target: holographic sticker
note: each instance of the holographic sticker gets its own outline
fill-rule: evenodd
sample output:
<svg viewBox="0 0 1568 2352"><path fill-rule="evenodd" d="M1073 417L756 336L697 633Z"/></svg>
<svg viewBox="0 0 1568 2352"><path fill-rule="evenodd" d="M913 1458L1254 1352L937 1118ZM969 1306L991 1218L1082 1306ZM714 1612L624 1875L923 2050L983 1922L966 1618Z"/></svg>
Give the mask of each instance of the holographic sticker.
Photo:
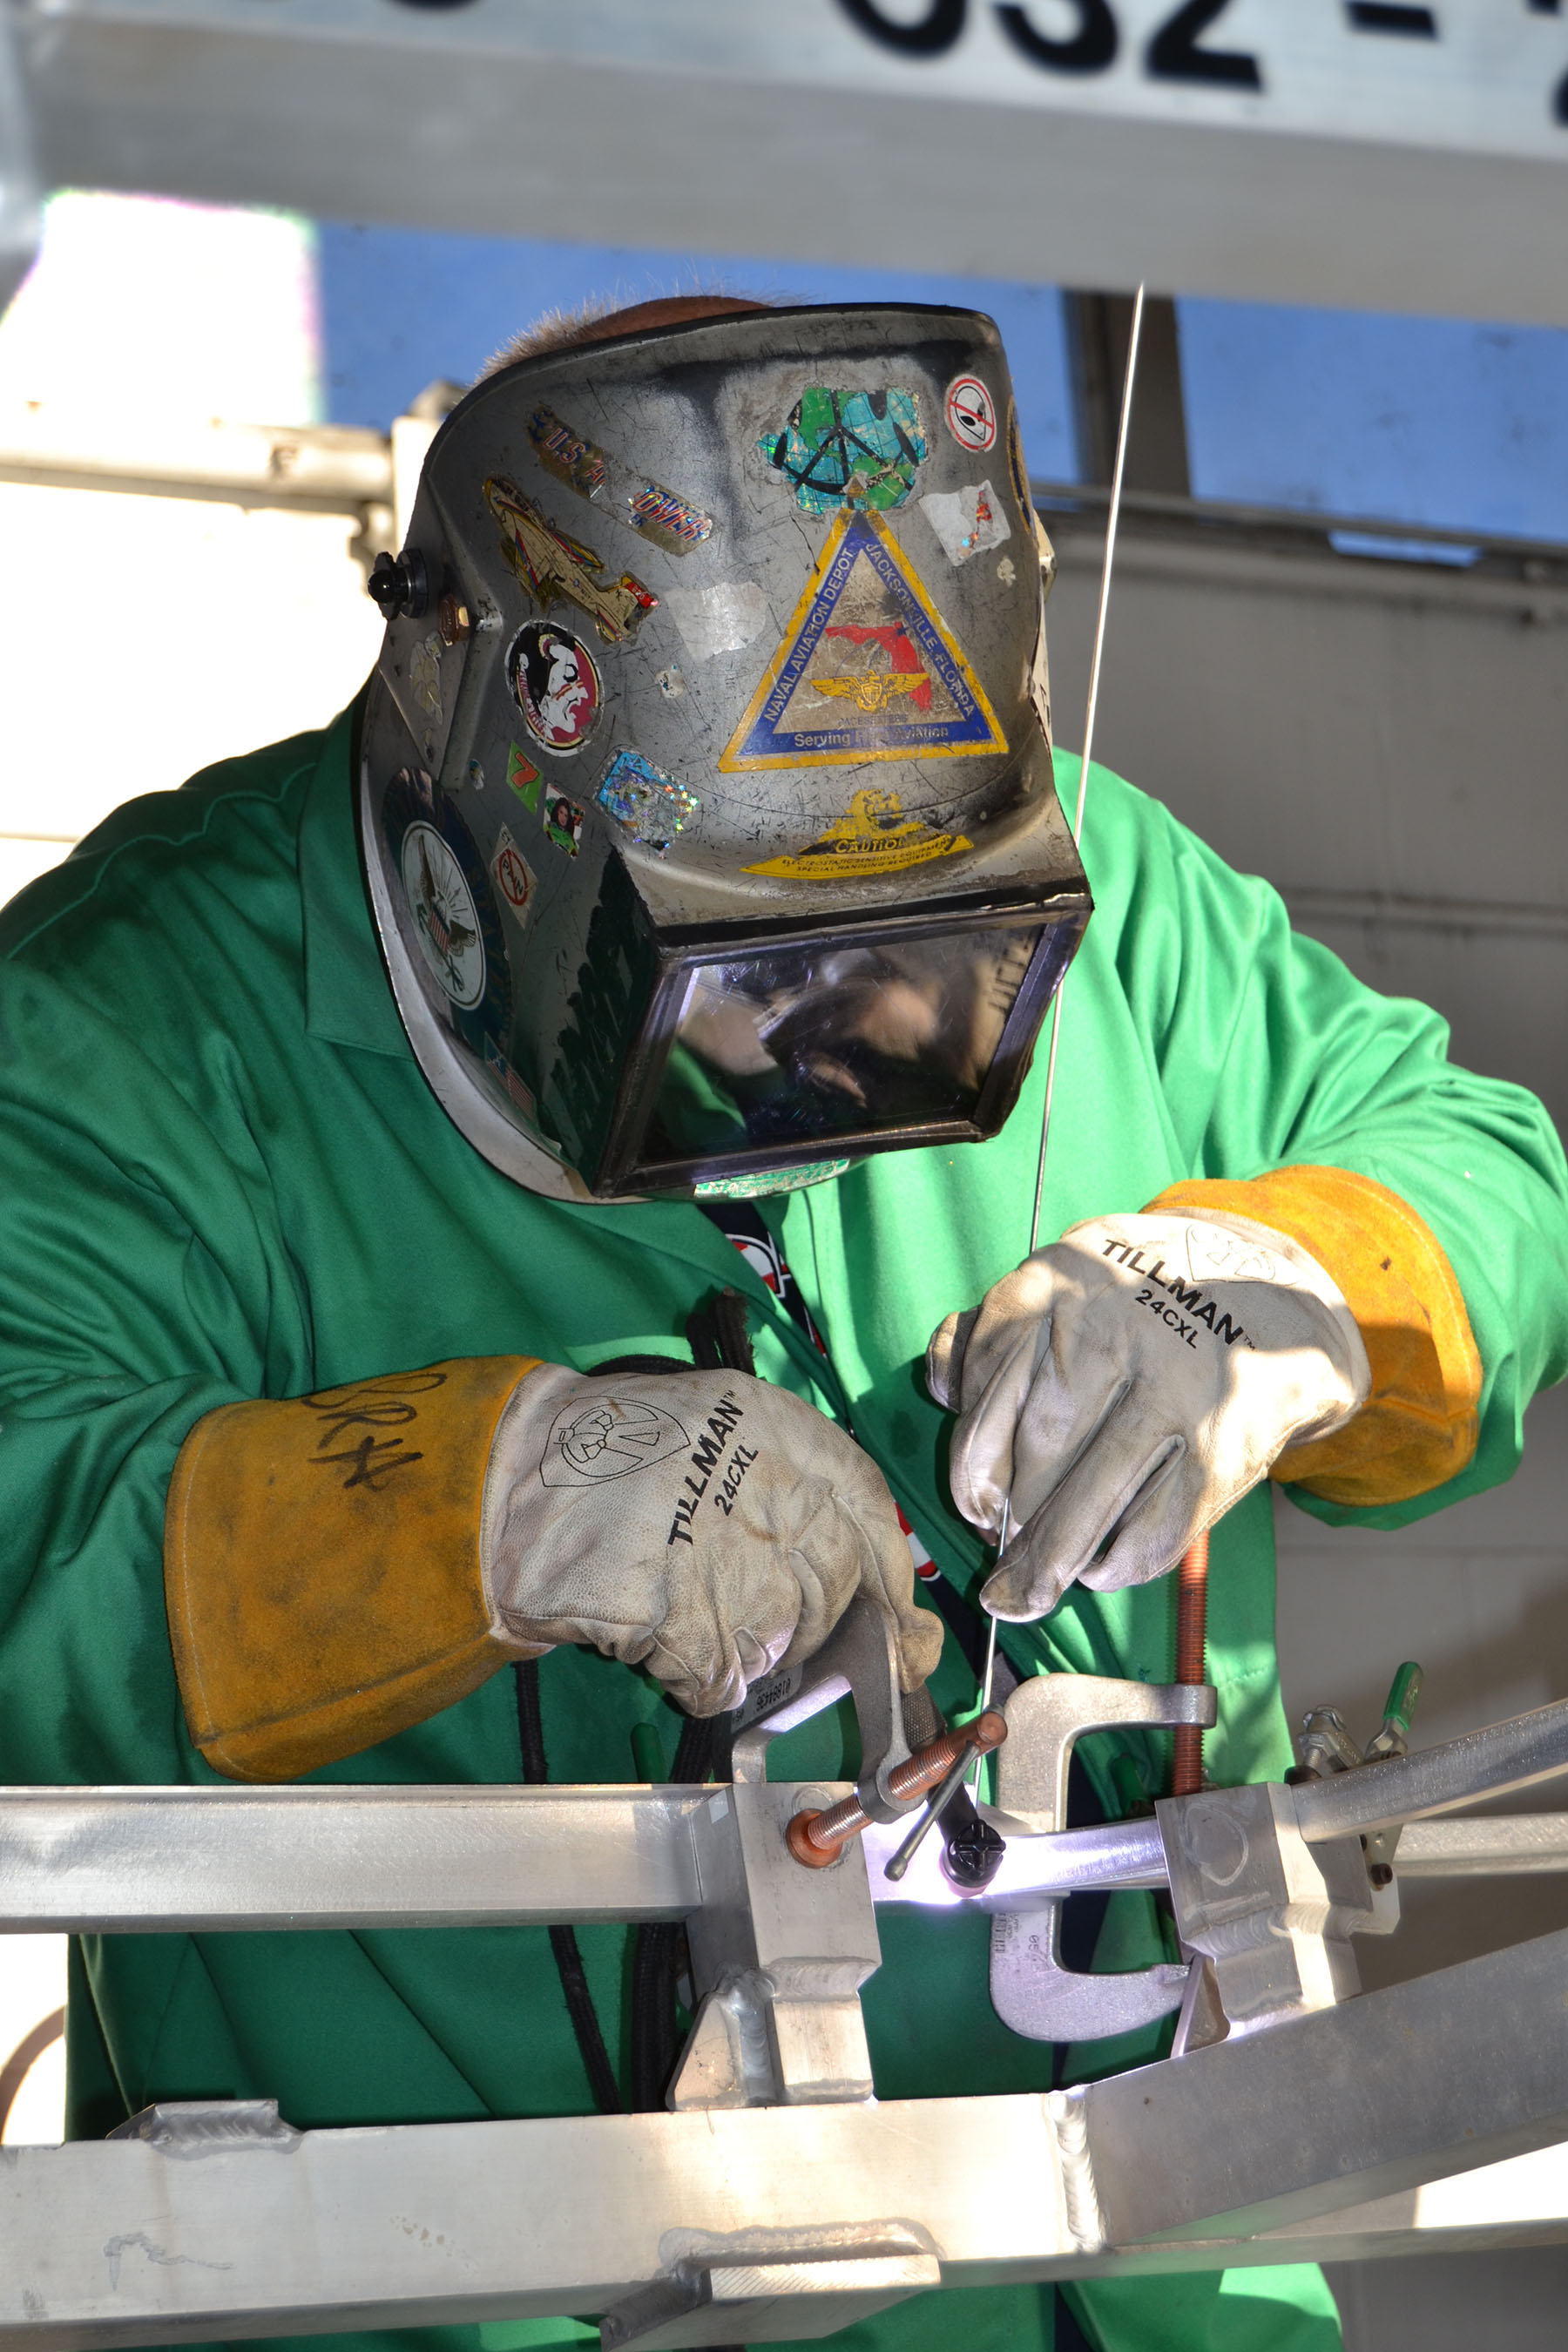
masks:
<svg viewBox="0 0 1568 2352"><path fill-rule="evenodd" d="M852 497L880 511L898 508L909 497L918 468L927 456L927 444L920 429L918 396L913 390L897 388L870 392L812 386L801 394L782 430L763 435L757 446L765 462L792 483L799 505L809 514L833 512Z"/></svg>
<svg viewBox="0 0 1568 2352"><path fill-rule="evenodd" d="M639 751L626 749L616 754L605 774L596 795L599 804L639 843L662 856L676 835L700 812L699 795L665 774Z"/></svg>
<svg viewBox="0 0 1568 2352"><path fill-rule="evenodd" d="M712 518L656 482L646 480L627 494L628 520L632 528L669 552L681 553L701 545L711 536L714 527Z"/></svg>
<svg viewBox="0 0 1568 2352"><path fill-rule="evenodd" d="M697 1200L748 1199L794 1192L832 1180L846 1172L851 1164L847 1159L839 1159L786 1169L700 1181L692 1189Z"/></svg>
<svg viewBox="0 0 1568 2352"><path fill-rule="evenodd" d="M606 470L604 452L576 432L546 405L535 409L528 424L529 437L542 464L555 477L584 498L592 499L605 487Z"/></svg>
<svg viewBox="0 0 1568 2352"><path fill-rule="evenodd" d="M564 485L668 552L682 555L712 537L714 520L692 502L638 472L618 463L546 405L533 411L527 431L541 463Z"/></svg>

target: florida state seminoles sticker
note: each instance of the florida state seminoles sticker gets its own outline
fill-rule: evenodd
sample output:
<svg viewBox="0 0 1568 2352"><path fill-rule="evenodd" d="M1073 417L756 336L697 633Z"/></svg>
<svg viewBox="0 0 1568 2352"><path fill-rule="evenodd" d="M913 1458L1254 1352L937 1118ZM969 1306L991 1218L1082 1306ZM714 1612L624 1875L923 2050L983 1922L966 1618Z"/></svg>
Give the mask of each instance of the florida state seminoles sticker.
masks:
<svg viewBox="0 0 1568 2352"><path fill-rule="evenodd" d="M964 450L979 455L987 453L994 446L997 437L997 416L994 398L985 384L973 374L961 374L949 384L944 398L944 418L953 437Z"/></svg>
<svg viewBox="0 0 1568 2352"><path fill-rule="evenodd" d="M532 737L548 752L561 757L574 754L592 735L599 714L602 697L600 676L585 645L571 632L549 622L525 624L507 653L509 684Z"/></svg>

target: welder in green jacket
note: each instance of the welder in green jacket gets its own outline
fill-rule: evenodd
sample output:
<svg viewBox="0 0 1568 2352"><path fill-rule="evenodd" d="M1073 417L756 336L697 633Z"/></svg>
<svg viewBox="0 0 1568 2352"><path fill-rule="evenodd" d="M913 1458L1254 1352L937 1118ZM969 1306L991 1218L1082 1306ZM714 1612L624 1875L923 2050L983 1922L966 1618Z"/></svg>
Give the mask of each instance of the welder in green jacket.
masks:
<svg viewBox="0 0 1568 2352"><path fill-rule="evenodd" d="M683 1717L729 1708L760 1672L810 1653L857 1590L887 1612L906 1676L952 1714L974 1705L973 1658L914 1581L894 1502L938 1566L953 1623L984 1587L1013 1666L1169 1678L1172 1563L1212 1525L1210 1770L1222 1782L1279 1775L1290 1761L1274 1661L1270 1473L1321 1517L1395 1526L1510 1475L1529 1397L1565 1369L1568 1175L1545 1114L1521 1090L1452 1068L1433 1014L1373 996L1151 801L1097 770L1079 866L1052 789L1040 561L995 330L956 311L769 312L690 301L556 333L481 383L437 436L403 559L376 583L390 625L377 677L339 722L121 811L0 924L0 1486L6 1496L0 1776L30 1781L515 1780L521 1769L513 1661L531 1661L551 1777L614 1782L672 1761ZM86 1939L72 1961L70 2127L96 2134L155 2098L271 2095L296 2126L583 2111L595 2092L543 1931ZM864 2000L881 2096L1047 2088L1055 2053L1009 2033L988 2006L984 1918L899 1911ZM1315 2271L1089 2284L1073 2303L1102 2352L1205 2347L1328 2352L1339 2330ZM851 2332L858 2347L1048 2347L1056 2298L1031 2287L921 2299ZM689 1319L727 1283L748 1301L757 1372L595 1369L628 1357L682 1357ZM1025 1266L1045 1074L1030 1047L1075 946L1039 1251ZM578 1934L610 2072L624 2066L623 1930ZM1162 1784L1161 1741L1130 1734L1097 1792L1114 1812ZM1150 1899L1112 1902L1101 1959L1152 1957ZM786 1773L833 1772L841 1733L832 1716L787 1737ZM594 2331L566 2319L485 2330L487 2347L578 2341ZM1016 1533L989 1582L1004 1502Z"/></svg>

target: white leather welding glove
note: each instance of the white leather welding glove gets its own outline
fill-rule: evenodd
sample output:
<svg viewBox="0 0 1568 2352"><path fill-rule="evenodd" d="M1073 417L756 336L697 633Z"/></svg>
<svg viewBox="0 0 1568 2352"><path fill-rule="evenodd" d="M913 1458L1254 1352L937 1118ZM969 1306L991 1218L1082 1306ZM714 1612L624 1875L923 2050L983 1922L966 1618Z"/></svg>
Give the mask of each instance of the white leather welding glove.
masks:
<svg viewBox="0 0 1568 2352"><path fill-rule="evenodd" d="M646 1664L688 1713L707 1717L735 1706L756 1678L814 1654L858 1589L887 1615L898 1643L904 1688L918 1689L933 1668L942 1642L940 1622L912 1601L913 1566L892 1499L876 1465L836 1423L789 1392L739 1373L701 1371L591 1377L543 1365L520 1382L498 1426L486 1476L480 1549L487 1599L506 1630L523 1642L588 1643L628 1664Z"/></svg>
<svg viewBox="0 0 1568 2352"><path fill-rule="evenodd" d="M1173 1566L1193 1539L1260 1480L1286 1444L1340 1428L1367 1398L1371 1374L1360 1331L1336 1284L1303 1247L1271 1228L1236 1215L1194 1216L1176 1211L1098 1218L1077 1225L990 1289L978 1309L948 1317L930 1341L927 1381L936 1401L961 1412L951 1452L950 1491L964 1518L996 1541L1007 1500L1014 1535L981 1597L989 1612L1009 1622L1029 1622L1048 1613L1075 1580L1101 1591L1151 1580Z"/></svg>

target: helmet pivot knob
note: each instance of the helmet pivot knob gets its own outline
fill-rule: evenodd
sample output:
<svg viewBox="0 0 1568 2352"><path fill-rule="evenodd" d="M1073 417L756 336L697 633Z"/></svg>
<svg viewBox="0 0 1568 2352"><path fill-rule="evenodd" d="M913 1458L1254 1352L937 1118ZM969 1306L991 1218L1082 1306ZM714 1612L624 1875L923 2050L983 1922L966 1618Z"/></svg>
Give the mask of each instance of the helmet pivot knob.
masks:
<svg viewBox="0 0 1568 2352"><path fill-rule="evenodd" d="M367 591L388 623L398 617L419 618L427 611L429 601L428 575L424 557L417 549L408 548L395 558L384 551L378 554L368 579Z"/></svg>

